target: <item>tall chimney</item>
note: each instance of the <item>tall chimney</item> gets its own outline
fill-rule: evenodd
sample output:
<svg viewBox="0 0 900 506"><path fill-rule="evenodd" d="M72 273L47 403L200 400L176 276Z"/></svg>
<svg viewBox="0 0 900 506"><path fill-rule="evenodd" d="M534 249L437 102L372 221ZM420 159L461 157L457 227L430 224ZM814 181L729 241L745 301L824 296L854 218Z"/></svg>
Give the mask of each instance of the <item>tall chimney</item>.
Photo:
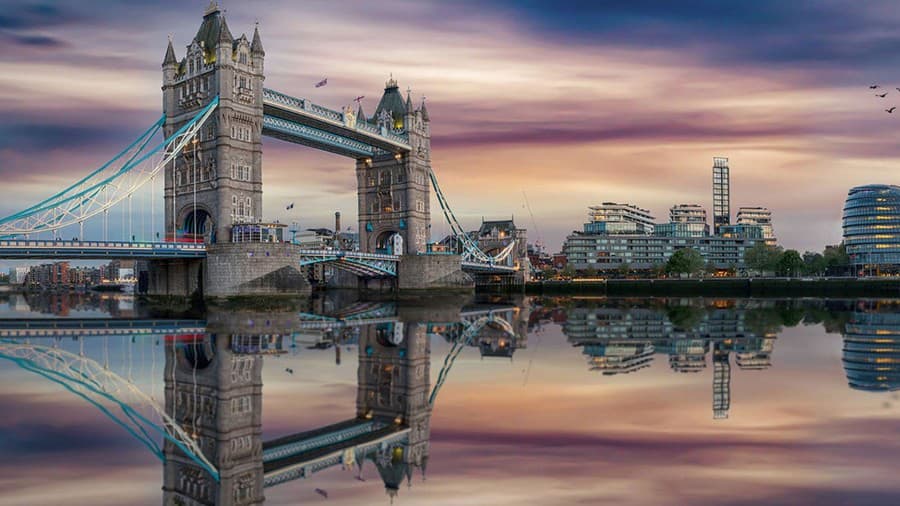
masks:
<svg viewBox="0 0 900 506"><path fill-rule="evenodd" d="M335 211L335 235L336 235L340 234L341 230L341 214L338 210L336 213Z"/></svg>

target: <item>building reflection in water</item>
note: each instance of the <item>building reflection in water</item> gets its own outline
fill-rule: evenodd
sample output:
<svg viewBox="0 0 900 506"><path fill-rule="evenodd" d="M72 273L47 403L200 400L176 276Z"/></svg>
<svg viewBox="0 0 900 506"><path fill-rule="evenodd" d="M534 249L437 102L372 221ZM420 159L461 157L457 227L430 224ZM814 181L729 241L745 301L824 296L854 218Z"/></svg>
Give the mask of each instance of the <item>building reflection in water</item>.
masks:
<svg viewBox="0 0 900 506"><path fill-rule="evenodd" d="M251 505L264 503L264 488L307 477L317 472L335 466L360 469L368 460L377 470L389 495L395 495L404 481L411 481L414 469L424 474L428 458L431 407L428 401L430 349L425 325L385 322L360 327L358 381L355 417L332 424L270 441L262 441L262 381L263 355L283 351L285 335L222 335L184 336L166 341L166 409L185 430L194 435L205 455L219 471L218 482L173 445L167 443L164 479L164 503L174 505L190 504Z"/></svg>
<svg viewBox="0 0 900 506"><path fill-rule="evenodd" d="M850 387L857 390L877 392L895 391L900 389L900 315L896 304L872 302L858 304L858 310L853 312L845 327L843 350L843 364Z"/></svg>
<svg viewBox="0 0 900 506"><path fill-rule="evenodd" d="M748 311L728 301L721 301L708 307L699 307L692 305L677 305L663 309L658 307L578 307L567 311L563 331L570 343L581 348L588 359L589 369L607 375L634 373L650 366L657 354L668 355L668 364L673 371L683 373L696 373L707 369L709 354L713 370L712 400L713 418L728 418L731 396L731 355L735 357L734 363L742 370L759 370L769 368L776 334L770 331L754 329L747 321Z"/></svg>

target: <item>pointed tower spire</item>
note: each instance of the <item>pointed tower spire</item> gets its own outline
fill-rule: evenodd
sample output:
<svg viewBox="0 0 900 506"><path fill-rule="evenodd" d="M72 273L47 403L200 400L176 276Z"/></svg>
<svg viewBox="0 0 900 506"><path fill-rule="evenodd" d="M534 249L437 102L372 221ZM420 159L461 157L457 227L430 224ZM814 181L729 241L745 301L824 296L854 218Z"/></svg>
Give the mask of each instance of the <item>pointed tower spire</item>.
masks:
<svg viewBox="0 0 900 506"><path fill-rule="evenodd" d="M219 34L218 41L221 44L227 43L228 44L233 44L234 39L228 27L225 16L223 14L220 18Z"/></svg>
<svg viewBox="0 0 900 506"><path fill-rule="evenodd" d="M262 44L258 29L258 21L255 27L252 41L251 46L251 53L255 55L259 55L264 56L265 52Z"/></svg>
<svg viewBox="0 0 900 506"><path fill-rule="evenodd" d="M168 45L163 63L162 64L163 66L170 65L177 65L177 60L175 56L174 50L171 37L170 37L168 41Z"/></svg>
<svg viewBox="0 0 900 506"><path fill-rule="evenodd" d="M365 123L368 121L363 109L361 102L358 105L357 115L356 113L357 124L358 123Z"/></svg>
<svg viewBox="0 0 900 506"><path fill-rule="evenodd" d="M411 100L411 88L407 87L406 107L407 113L411 113L413 112L413 108Z"/></svg>
<svg viewBox="0 0 900 506"><path fill-rule="evenodd" d="M426 101L424 96L423 96L421 105L420 109L422 118L425 121L430 121L430 119L426 106Z"/></svg>

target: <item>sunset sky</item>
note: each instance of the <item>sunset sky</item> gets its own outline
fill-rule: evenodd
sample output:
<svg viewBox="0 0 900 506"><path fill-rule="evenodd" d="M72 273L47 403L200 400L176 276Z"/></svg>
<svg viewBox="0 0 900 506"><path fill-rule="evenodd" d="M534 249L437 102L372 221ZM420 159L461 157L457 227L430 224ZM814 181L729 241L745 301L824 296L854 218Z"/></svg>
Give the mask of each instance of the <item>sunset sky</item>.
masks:
<svg viewBox="0 0 900 506"><path fill-rule="evenodd" d="M432 122L433 166L459 219L474 229L481 219L510 216L557 252L566 234L585 222L587 206L605 201L630 202L649 209L664 222L671 204L698 203L711 208L711 161L717 155L731 158L733 210L742 205L763 205L773 210L776 234L784 247L816 250L840 240L840 213L846 191L853 185L896 182L900 114L888 115L883 109L900 103L900 12L893 1L817 2L685 0L577 1L372 1L223 1L232 33L251 33L257 19L266 53L266 86L337 109L364 94L364 109L371 114L390 73L419 100L425 94ZM60 3L0 0L0 176L4 190L0 214L7 215L56 191L106 161L155 121L161 112L161 63L170 33L180 59L200 24L207 0L136 2L93 1ZM327 227L336 209L355 225L356 189L351 160L270 139L264 140L264 218ZM447 232L433 203L434 236ZM867 87L877 82L890 92L879 99ZM535 215L533 223L524 204L524 191ZM283 210L288 202L297 203L291 214ZM314 88L326 76L328 86Z"/></svg>

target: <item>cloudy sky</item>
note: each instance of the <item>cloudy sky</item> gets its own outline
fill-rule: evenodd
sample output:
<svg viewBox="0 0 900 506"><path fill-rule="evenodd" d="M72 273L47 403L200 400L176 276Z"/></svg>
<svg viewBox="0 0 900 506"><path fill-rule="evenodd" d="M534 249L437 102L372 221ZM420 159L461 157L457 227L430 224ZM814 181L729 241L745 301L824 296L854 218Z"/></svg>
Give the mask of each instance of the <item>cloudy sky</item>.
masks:
<svg viewBox="0 0 900 506"><path fill-rule="evenodd" d="M224 1L232 32L251 32L257 19L266 50L267 86L337 108L365 94L364 107L371 112L390 73L416 97L427 96L432 122L433 165L459 218L474 228L481 219L511 216L555 252L568 232L581 227L588 205L606 201L631 202L650 209L661 222L674 203L711 204L711 160L716 154L732 159L732 206L759 205L773 209L778 238L787 248L817 249L840 240L840 211L845 193L852 185L893 181L900 152L896 139L900 118L883 110L900 102L900 12L891 1L836 2L721 2L716 0L544 1L368 1ZM53 192L110 158L154 121L161 112L160 67L169 33L180 57L198 28L206 0L144 2L93 1L64 3L0 0L0 175L5 189L0 214L9 214ZM309 227L330 225L332 211L340 210L351 223L356 215L355 180L350 160L269 139L264 140L264 216ZM874 82L891 91L883 100L867 89ZM435 236L448 230L435 214ZM312 85L326 76L329 86L317 89ZM294 214L286 214L284 204L294 201ZM525 194L535 217L533 222L525 206Z"/></svg>

